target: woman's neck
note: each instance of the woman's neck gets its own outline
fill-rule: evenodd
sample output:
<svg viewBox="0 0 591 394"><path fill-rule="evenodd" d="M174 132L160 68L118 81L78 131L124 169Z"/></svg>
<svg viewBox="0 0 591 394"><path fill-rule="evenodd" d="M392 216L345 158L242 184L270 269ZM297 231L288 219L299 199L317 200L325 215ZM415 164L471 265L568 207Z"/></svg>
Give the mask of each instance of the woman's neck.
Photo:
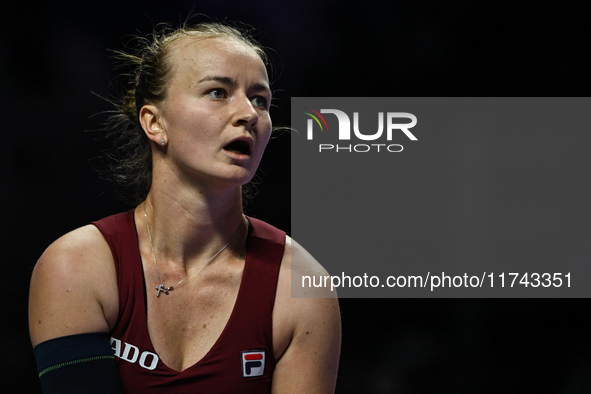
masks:
<svg viewBox="0 0 591 394"><path fill-rule="evenodd" d="M154 185L147 198L136 210L136 223L143 223L143 230L139 234L148 231L146 224L146 217L150 227L152 242L159 259L175 264L183 265L186 270L194 269L214 255L236 234L227 250L240 253L234 245L245 245L240 240L244 240L246 233L246 222L243 217L242 212L241 192L239 187L221 192L210 192L179 190L175 192Z"/></svg>

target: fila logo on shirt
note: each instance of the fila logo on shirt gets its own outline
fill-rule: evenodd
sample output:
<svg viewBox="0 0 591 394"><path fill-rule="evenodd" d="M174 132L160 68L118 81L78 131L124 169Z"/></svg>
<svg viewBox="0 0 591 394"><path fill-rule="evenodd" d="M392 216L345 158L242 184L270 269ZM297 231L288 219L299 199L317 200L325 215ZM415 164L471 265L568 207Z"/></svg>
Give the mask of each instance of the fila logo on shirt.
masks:
<svg viewBox="0 0 591 394"><path fill-rule="evenodd" d="M265 362L265 353L264 349L259 351L242 351L242 369L244 378L261 376L264 374Z"/></svg>

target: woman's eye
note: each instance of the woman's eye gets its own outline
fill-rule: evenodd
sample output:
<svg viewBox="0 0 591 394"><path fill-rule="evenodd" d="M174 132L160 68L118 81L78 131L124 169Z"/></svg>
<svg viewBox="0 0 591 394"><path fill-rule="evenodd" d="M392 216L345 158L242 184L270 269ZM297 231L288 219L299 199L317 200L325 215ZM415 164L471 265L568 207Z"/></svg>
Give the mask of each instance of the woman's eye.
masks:
<svg viewBox="0 0 591 394"><path fill-rule="evenodd" d="M252 101L255 106L266 108L267 106L267 101L264 97L260 96L256 96L252 98Z"/></svg>
<svg viewBox="0 0 591 394"><path fill-rule="evenodd" d="M211 90L206 94L213 98L217 99L221 99L225 97L225 92L223 89L219 89L213 89Z"/></svg>

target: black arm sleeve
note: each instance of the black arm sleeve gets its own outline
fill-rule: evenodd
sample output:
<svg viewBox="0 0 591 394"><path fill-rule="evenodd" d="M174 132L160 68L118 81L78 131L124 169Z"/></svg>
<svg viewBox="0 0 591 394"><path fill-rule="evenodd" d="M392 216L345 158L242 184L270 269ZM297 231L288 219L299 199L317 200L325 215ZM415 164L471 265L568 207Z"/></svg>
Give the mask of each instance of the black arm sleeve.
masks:
<svg viewBox="0 0 591 394"><path fill-rule="evenodd" d="M86 394L101 393L111 393L118 394L122 392L114 353L109 343L109 333L87 333L52 339L38 344L33 350L36 358L39 375L44 394L51 394L57 393L64 394L82 393Z"/></svg>

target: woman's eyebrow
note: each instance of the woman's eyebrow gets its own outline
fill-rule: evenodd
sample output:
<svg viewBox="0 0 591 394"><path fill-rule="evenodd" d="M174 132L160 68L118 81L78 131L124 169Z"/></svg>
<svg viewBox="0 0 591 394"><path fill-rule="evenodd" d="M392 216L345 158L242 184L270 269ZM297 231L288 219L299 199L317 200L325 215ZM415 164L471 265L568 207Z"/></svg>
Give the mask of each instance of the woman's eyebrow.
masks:
<svg viewBox="0 0 591 394"><path fill-rule="evenodd" d="M255 83L252 87L253 90L258 91L264 91L268 93L270 96L272 93L272 92L269 86L265 84L261 83Z"/></svg>
<svg viewBox="0 0 591 394"><path fill-rule="evenodd" d="M229 77L218 76L212 75L214 76L207 76L198 81L198 83L200 83L206 81L216 81L221 83L227 85L234 87L237 86L237 82L233 79Z"/></svg>
<svg viewBox="0 0 591 394"><path fill-rule="evenodd" d="M198 81L198 83L209 81L215 81L232 87L236 87L238 85L237 81L229 77L210 75L212 76L207 76ZM270 88L267 84L261 83L254 83L250 88L256 91L263 91L273 94Z"/></svg>

